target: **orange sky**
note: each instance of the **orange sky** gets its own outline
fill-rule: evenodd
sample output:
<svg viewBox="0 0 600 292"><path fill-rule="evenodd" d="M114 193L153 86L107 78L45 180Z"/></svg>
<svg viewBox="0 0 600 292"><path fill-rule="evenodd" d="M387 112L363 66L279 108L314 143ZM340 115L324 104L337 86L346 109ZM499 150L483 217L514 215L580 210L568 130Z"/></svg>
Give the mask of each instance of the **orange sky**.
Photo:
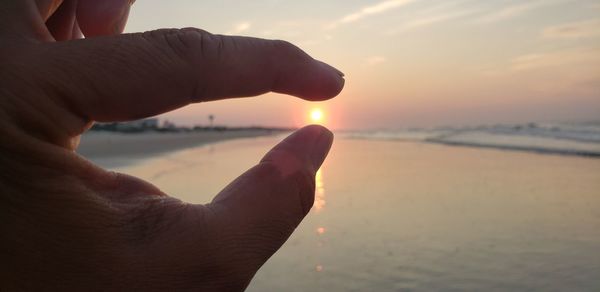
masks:
<svg viewBox="0 0 600 292"><path fill-rule="evenodd" d="M180 27L195 26L215 33L245 35L289 40L317 58L330 63L346 73L346 87L342 94L333 100L316 104L274 94L251 99L232 100L193 105L165 115L169 119L181 124L206 124L208 114L215 114L217 124L236 125L299 126L307 123L310 109L321 107L325 115L325 124L335 129L424 127L447 125L469 125L499 123L600 120L600 1L550 0L531 1L413 0L366 1L362 0L310 1L259 0L251 1L228 0L214 1L171 1L147 0L135 2L127 31L141 31L164 27Z"/></svg>

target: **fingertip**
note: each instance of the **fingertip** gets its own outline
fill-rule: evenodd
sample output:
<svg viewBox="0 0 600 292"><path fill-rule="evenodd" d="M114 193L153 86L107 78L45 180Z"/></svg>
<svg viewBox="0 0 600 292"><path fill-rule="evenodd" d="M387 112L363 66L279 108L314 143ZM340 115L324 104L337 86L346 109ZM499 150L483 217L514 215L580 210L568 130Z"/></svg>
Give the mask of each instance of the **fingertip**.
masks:
<svg viewBox="0 0 600 292"><path fill-rule="evenodd" d="M299 170L308 171L314 174L319 169L330 150L333 140L333 133L326 128L320 125L309 125L298 130L278 144L263 158L262 162L268 161L273 163L279 167L282 174L285 176L298 172Z"/></svg>
<svg viewBox="0 0 600 292"><path fill-rule="evenodd" d="M320 61L317 62L319 62L325 67L330 70L336 73L337 73L337 75L341 77L345 77L345 74L341 71L338 69L324 62Z"/></svg>
<svg viewBox="0 0 600 292"><path fill-rule="evenodd" d="M334 136L332 132L326 128L320 125L310 125L305 127L301 130L314 132L310 135L314 135L316 137L313 143L314 143L309 155L311 162L313 168L315 172L320 168L328 154L330 149L332 145Z"/></svg>
<svg viewBox="0 0 600 292"><path fill-rule="evenodd" d="M345 83L345 74L338 69L326 63L321 61L317 61L323 72L325 76L321 80L325 85L322 94L323 99L329 99L334 97L338 95L343 90Z"/></svg>
<svg viewBox="0 0 600 292"><path fill-rule="evenodd" d="M304 99L312 101L321 101L330 99L340 94L343 89L345 84L344 73L343 73L334 67L321 61L315 60L314 71L316 72L306 74L307 79L306 80L307 84L305 84L301 87L303 91L301 97Z"/></svg>
<svg viewBox="0 0 600 292"><path fill-rule="evenodd" d="M315 101L326 100L337 96L342 90L345 84L344 75L341 71L330 65L321 61L312 58L308 54L298 47L288 42L278 40L274 41L258 40L262 46L271 48L269 62L274 64L268 66L277 69L272 72L271 77L275 82L272 87L271 90L276 92L293 95L306 100Z"/></svg>

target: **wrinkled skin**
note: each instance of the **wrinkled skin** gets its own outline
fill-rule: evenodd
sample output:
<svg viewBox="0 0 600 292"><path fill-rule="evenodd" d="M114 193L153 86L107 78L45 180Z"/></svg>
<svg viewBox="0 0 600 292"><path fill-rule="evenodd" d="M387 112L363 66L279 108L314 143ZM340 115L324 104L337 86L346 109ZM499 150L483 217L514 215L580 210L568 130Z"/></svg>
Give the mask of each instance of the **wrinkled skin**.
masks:
<svg viewBox="0 0 600 292"><path fill-rule="evenodd" d="M257 95L271 91L292 95L309 100L321 100L333 97L341 91L344 81L340 72L314 59L287 42L215 35L196 29L164 30L135 34L121 34L130 9L129 0L8 0L0 2L0 271L0 291L25 290L170 290L243 290L260 267L284 243L312 206L314 195L314 176L328 152L333 138L329 131L319 126L309 126L296 132L276 146L255 166L235 180L206 205L189 204L170 197L149 183L136 178L100 169L76 153L79 137L95 121L125 121L158 114L196 102Z"/></svg>

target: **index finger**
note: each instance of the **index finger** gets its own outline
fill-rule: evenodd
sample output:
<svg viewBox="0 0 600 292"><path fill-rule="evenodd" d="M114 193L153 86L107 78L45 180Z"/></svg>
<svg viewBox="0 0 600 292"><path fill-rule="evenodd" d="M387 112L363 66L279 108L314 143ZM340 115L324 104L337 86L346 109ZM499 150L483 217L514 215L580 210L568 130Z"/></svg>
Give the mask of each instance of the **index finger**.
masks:
<svg viewBox="0 0 600 292"><path fill-rule="evenodd" d="M196 29L162 30L145 33L119 35L59 43L45 44L48 48L40 59L54 74L44 74L38 82L51 82L52 86L59 86L60 97L79 115L97 121L118 121L141 118L158 114L195 102L237 97L254 96L271 91L293 95L309 100L324 100L339 94L344 84L343 74L334 68L314 59L295 46L283 41L215 35Z"/></svg>

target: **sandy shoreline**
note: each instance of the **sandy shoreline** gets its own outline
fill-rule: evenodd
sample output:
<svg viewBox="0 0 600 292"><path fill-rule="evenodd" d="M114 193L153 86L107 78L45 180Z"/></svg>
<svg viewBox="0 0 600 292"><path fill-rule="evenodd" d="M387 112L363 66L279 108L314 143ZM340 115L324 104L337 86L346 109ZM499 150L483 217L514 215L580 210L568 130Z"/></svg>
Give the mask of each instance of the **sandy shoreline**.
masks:
<svg viewBox="0 0 600 292"><path fill-rule="evenodd" d="M127 165L143 159L151 157L160 154L232 139L247 138L272 135L281 133L280 131L251 129L253 130L219 131L168 133L149 132L139 133L89 132L83 135L77 153L104 167L117 167Z"/></svg>

